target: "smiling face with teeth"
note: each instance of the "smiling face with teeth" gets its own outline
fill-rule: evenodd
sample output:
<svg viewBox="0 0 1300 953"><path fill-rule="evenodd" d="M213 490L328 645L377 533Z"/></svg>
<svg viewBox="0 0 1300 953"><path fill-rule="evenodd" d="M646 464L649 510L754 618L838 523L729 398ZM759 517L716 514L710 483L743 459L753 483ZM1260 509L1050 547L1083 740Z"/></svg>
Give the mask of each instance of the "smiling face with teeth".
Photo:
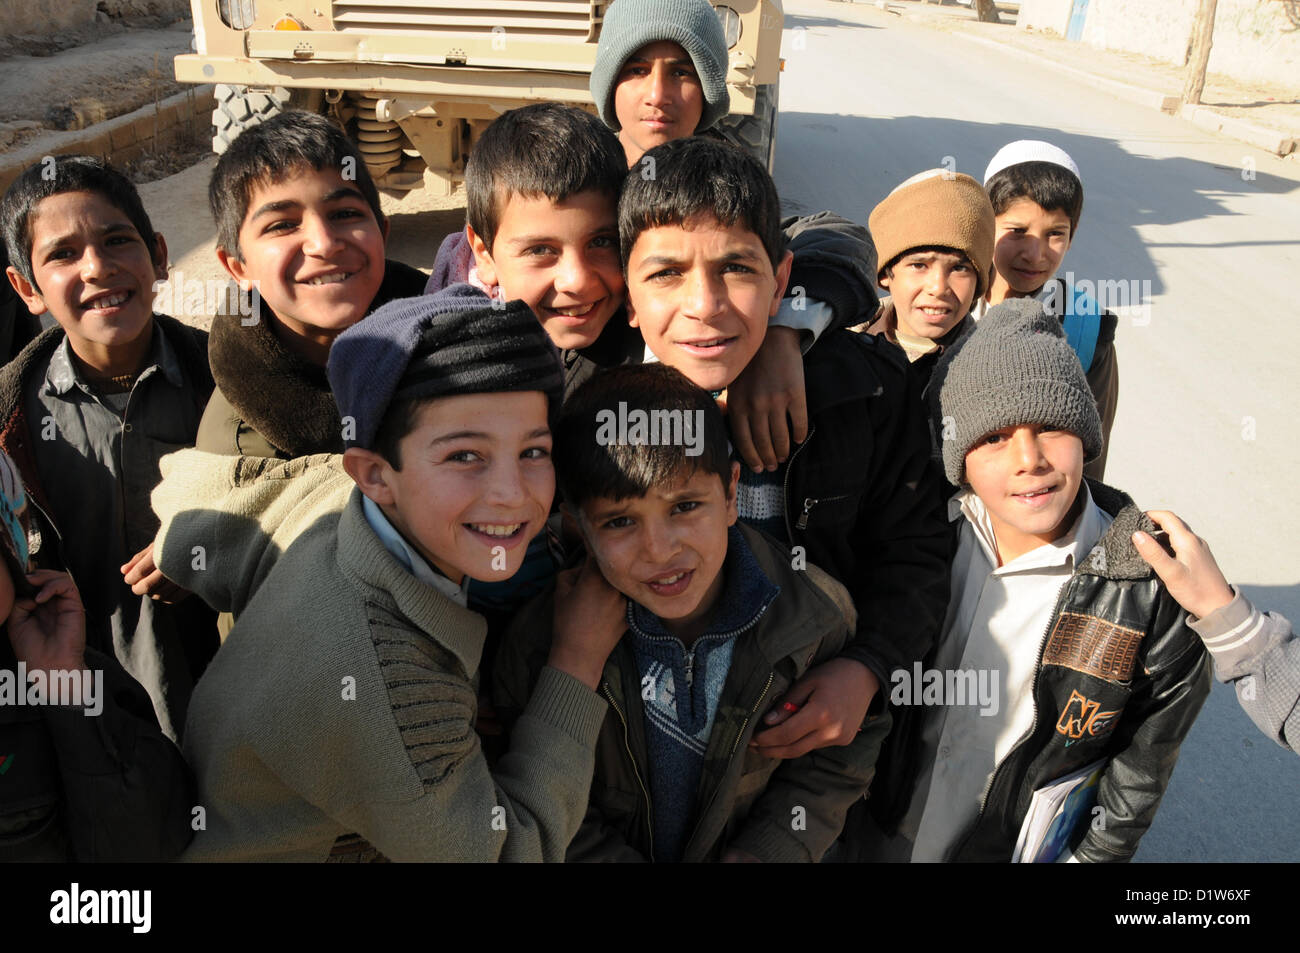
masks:
<svg viewBox="0 0 1300 953"><path fill-rule="evenodd" d="M1056 541L1070 530L1082 507L1081 491L1084 454L1082 439L1068 431L1032 424L1004 428L980 438L965 456L966 480L989 512L1002 566L1044 544Z"/></svg>
<svg viewBox="0 0 1300 953"><path fill-rule="evenodd" d="M713 392L724 390L744 370L763 342L770 317L776 314L790 274L792 255L788 250L775 269L760 238L738 221L727 227L704 214L681 224L647 228L640 233L628 255L628 312L630 323L640 329L647 345L661 363L676 368L698 386Z"/></svg>
<svg viewBox="0 0 1300 953"><path fill-rule="evenodd" d="M46 197L37 205L31 220L33 284L23 280L11 266L9 278L33 315L48 312L65 331L74 352L83 361L105 372L121 373L135 370L151 340L153 283L167 277L167 250L160 233L155 236L157 250L154 257L126 213L96 192L65 192Z"/></svg>
<svg viewBox="0 0 1300 953"><path fill-rule="evenodd" d="M590 550L609 584L662 619L667 629L688 644L704 632L724 585L723 567L728 549L728 529L738 518L736 499L739 464L733 464L729 484L725 486L717 473L700 469L665 486L657 486L644 496L617 500L594 498L583 503L578 511L579 522Z"/></svg>
<svg viewBox="0 0 1300 953"><path fill-rule="evenodd" d="M881 285L890 291L899 328L915 337L934 339L944 337L970 311L978 286L978 278L975 268L966 256L956 251L926 249L905 253L880 280Z"/></svg>
<svg viewBox="0 0 1300 953"><path fill-rule="evenodd" d="M344 466L363 492L377 503L401 535L439 571L457 583L465 576L484 581L501 581L514 575L522 564L528 542L542 530L551 506L555 485L546 397L541 391L458 395L431 399L415 411L413 427L398 443L399 469L373 450L350 448L344 454Z"/></svg>
<svg viewBox="0 0 1300 953"><path fill-rule="evenodd" d="M553 343L561 349L578 349L593 344L624 300L625 289L619 253L615 200L598 190L586 190L555 202L544 195L498 197L500 212L491 247L467 225L467 234L481 281L489 285L498 285L507 300L521 299L529 305Z"/></svg>
<svg viewBox="0 0 1300 953"><path fill-rule="evenodd" d="M386 273L384 252L388 223L379 219L354 181L345 180L337 169L304 166L279 181L257 183L252 188L244 221L238 233L238 250L217 249L218 258L231 276L245 288L257 287L264 303L274 312L288 345L323 365L334 337L366 315Z"/></svg>

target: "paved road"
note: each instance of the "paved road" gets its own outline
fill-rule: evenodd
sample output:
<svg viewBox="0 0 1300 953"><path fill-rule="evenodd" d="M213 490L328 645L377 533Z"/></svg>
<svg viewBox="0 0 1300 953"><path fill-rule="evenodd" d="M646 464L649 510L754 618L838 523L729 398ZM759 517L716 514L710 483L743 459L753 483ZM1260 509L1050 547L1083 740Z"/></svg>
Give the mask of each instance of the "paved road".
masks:
<svg viewBox="0 0 1300 953"><path fill-rule="evenodd" d="M864 224L873 205L910 174L943 164L979 177L997 147L1018 138L1047 138L1071 152L1083 174L1087 194L1079 235L1063 266L1081 278L1150 282L1149 308L1122 319L1117 337L1122 389L1106 477L1147 508L1173 508L1212 544L1227 574L1258 604L1300 621L1300 510L1288 500L1300 467L1297 283L1300 279L1300 166L1113 97L1017 59L994 62L988 48L867 6L817 0L788 0L775 179L792 212L831 208ZM1187 741L1162 809L1136 856L1143 861L1300 861L1299 758L1268 741L1240 711L1230 690L1218 684Z"/></svg>

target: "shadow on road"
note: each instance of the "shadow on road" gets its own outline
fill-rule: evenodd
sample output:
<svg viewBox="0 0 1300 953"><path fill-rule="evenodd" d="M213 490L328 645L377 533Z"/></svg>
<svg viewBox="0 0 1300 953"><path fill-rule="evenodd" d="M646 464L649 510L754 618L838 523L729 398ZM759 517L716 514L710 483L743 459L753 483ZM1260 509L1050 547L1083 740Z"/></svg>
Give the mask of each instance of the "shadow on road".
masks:
<svg viewBox="0 0 1300 953"><path fill-rule="evenodd" d="M1150 250L1163 245L1142 241L1137 229L1150 225L1168 225L1239 214L1228 209L1226 197L1249 193L1284 194L1300 189L1298 182L1248 168L1223 166L1186 158L1153 158L1126 152L1115 140L1042 127L1007 123L991 124L917 116L879 118L804 112L781 112L775 169L785 213L796 214L832 209L864 225L872 208L896 185L927 166L916 161L916 142L931 143L929 167L945 166L981 178L990 158L1002 145L1017 139L1046 139L1069 152L1084 173L1085 203L1077 237L1064 264L1081 276L1149 280L1151 295L1166 291ZM859 187L847 195L836 189L836 180L825 172L848 163L860 166ZM1252 246L1300 245L1300 239L1262 236Z"/></svg>

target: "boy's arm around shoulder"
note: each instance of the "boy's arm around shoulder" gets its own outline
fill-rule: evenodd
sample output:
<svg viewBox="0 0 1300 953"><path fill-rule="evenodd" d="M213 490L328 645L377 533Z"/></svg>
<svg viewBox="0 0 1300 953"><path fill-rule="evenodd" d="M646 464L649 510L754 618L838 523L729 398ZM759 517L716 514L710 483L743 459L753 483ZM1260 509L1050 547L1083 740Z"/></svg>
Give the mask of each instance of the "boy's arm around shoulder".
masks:
<svg viewBox="0 0 1300 953"><path fill-rule="evenodd" d="M843 828L848 809L869 791L880 749L893 721L888 711L869 717L849 745L818 748L798 758L786 760L776 769L759 799L755 802L741 830L728 846L745 852L764 862L819 862ZM815 565L807 565L807 579L823 591L838 611L828 616L828 625L809 667L836 657L851 637L857 625L857 613L846 588Z"/></svg>
<svg viewBox="0 0 1300 953"><path fill-rule="evenodd" d="M834 312L829 328L848 328L873 314L879 303L876 287L877 254L868 228L828 211L802 217L789 217L782 221L782 228L794 260L786 296L824 302ZM818 338L820 330L811 329Z"/></svg>
<svg viewBox="0 0 1300 953"><path fill-rule="evenodd" d="M475 732L475 699L467 683L455 686L457 698L449 703L441 738L421 755L441 758L449 768L437 778L424 780L424 795L413 802L403 804L375 803L359 806L354 823L375 845L393 860L444 861L561 862L582 821L588 800L594 760L593 750L606 705L597 695L573 677L546 666L512 731L509 748L490 771Z"/></svg>
<svg viewBox="0 0 1300 953"><path fill-rule="evenodd" d="M319 518L342 510L353 485L336 456L322 454L285 461L256 457L233 457L191 449L170 454L160 461L162 479L150 498L161 523L154 550L155 563L170 580L199 595L212 609L240 613L285 548Z"/></svg>
<svg viewBox="0 0 1300 953"><path fill-rule="evenodd" d="M1143 642L1136 665L1132 687L1133 694L1120 717L1108 764L1099 782L1097 804L1102 811L1073 855L1078 860L1088 862L1128 862L1151 823L1168 784L1182 744L1209 693L1211 684L1211 661L1200 640L1186 624L1187 615L1161 585L1155 619Z"/></svg>
<svg viewBox="0 0 1300 953"><path fill-rule="evenodd" d="M1264 613L1250 603L1235 586L1231 602L1199 619L1189 619L1189 625L1201 638L1212 656L1218 680L1233 685L1242 708L1261 730L1280 745L1295 751L1300 740L1300 642L1287 619L1275 613Z"/></svg>
<svg viewBox="0 0 1300 953"><path fill-rule="evenodd" d="M524 711L546 661L552 636L552 621L555 587L552 583L546 590L520 610L512 620L497 654L493 679L493 703L508 732L512 731L519 714ZM608 823L594 800L589 797L584 817L568 848L566 859L575 862L639 862L647 860L626 842L625 838Z"/></svg>

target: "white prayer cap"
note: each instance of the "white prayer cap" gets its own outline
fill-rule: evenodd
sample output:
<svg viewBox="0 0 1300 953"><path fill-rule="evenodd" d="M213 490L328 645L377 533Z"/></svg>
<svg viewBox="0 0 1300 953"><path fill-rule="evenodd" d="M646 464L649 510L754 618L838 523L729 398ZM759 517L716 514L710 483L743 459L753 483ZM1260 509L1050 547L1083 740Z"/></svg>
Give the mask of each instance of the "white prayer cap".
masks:
<svg viewBox="0 0 1300 953"><path fill-rule="evenodd" d="M983 180L985 187L993 176L1011 166L1026 162L1037 161L1052 163L1067 169L1082 182L1080 171L1071 157L1063 150L1047 142L1038 140L1018 140L1005 145L994 155L986 169Z"/></svg>

